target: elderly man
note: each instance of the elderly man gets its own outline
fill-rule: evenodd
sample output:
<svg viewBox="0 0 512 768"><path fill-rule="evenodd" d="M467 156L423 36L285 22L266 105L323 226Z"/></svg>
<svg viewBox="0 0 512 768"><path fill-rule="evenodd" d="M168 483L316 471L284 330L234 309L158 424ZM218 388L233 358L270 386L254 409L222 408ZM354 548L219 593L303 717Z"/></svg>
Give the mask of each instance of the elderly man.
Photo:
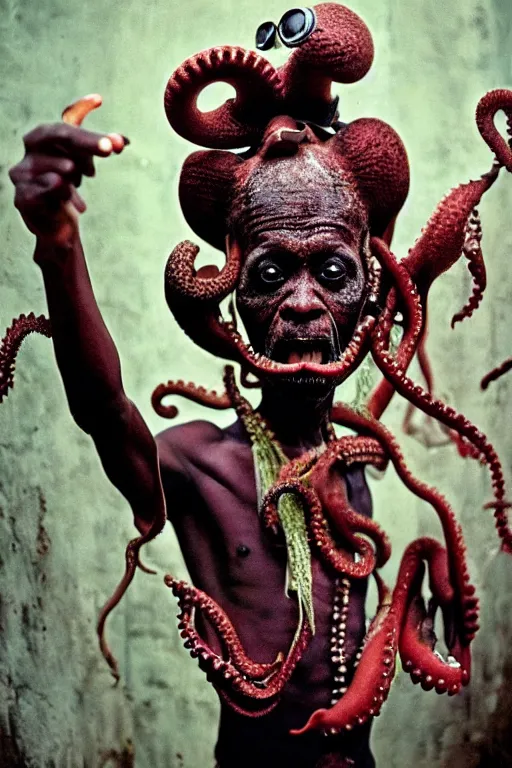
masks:
<svg viewBox="0 0 512 768"><path fill-rule="evenodd" d="M425 687L455 693L469 678L468 646L476 627L476 612L455 522L443 499L410 477L395 444L375 419L346 411L345 423L366 435L359 443L336 442L330 418L335 387L355 369L370 347L388 379L373 398L368 412L379 418L395 388L489 454L488 444L454 413L412 388L405 374L423 324L414 278L424 302L432 280L459 257L469 215L498 170L451 193L402 268L387 250L395 220L408 192L408 163L401 141L388 125L372 119L338 124L329 83L358 80L369 68L374 51L365 25L343 6L325 5L285 13L278 30L286 45L301 46L279 76L256 56L237 49L212 49L185 63L169 81L165 102L169 118L178 132L214 150L193 154L185 163L180 188L182 209L197 234L226 252L226 268L194 271L195 246L185 242L176 248L166 270L166 297L178 321L193 340L222 357L230 357L258 376L262 392L260 406L253 412L228 373L226 398L239 415L234 424L223 431L206 420L174 427L153 438L137 408L124 393L118 355L95 300L80 240L78 218L86 206L77 191L83 175L94 176L93 158L123 152L128 140L116 133L96 134L79 127L83 116L99 102L93 95L72 106L65 123L37 127L25 137L25 158L11 170L18 210L37 240L34 258L43 273L57 361L76 424L92 436L108 477L130 502L139 531L147 538L165 510L176 531L194 589L168 579L180 602L182 635L220 693L221 717L216 759L220 768L292 765L296 768L374 766L369 747L370 723L388 693L399 636L404 626L409 633L400 649L405 667ZM392 600L378 576L380 612L365 636L365 600L368 575L389 556L388 540L373 521L363 464L385 462L382 445L411 489L432 503L443 522L449 555L429 538L412 544ZM421 602L422 558L432 566L431 585L447 624L448 663L434 653L433 616ZM195 107L197 92L216 77L234 82L238 98L213 114L200 116ZM217 304L232 291L251 346L245 345L234 324L221 321ZM391 325L401 315L404 331L395 359L388 350ZM269 23L258 32L259 48L276 34ZM243 155L221 151L251 145ZM342 41L339 55L328 34ZM504 506L498 482L496 504Z"/></svg>

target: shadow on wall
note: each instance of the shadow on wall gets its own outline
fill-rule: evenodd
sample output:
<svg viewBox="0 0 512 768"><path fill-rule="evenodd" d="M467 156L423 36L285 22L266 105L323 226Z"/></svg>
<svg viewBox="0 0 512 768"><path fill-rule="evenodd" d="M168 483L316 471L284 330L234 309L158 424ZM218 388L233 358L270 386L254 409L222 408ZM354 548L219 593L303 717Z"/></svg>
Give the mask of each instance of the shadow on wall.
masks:
<svg viewBox="0 0 512 768"><path fill-rule="evenodd" d="M449 756L445 764L451 768L510 768L512 764L512 648L506 658L503 668L503 678L502 683L497 693L497 701L495 710L489 720L487 731L463 745L458 745Z"/></svg>

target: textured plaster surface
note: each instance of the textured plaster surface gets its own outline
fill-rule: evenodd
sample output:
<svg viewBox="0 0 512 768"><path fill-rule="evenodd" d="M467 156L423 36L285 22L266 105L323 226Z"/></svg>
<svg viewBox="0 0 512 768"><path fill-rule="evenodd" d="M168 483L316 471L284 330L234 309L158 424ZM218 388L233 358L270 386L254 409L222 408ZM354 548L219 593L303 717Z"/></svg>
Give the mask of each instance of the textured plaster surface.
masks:
<svg viewBox="0 0 512 768"><path fill-rule="evenodd" d="M97 613L122 572L124 544L134 534L129 508L104 477L91 441L71 421L49 340L32 337L20 354L15 389L0 409L0 765L65 767L134 764L139 768L204 768L212 766L217 714L216 697L179 643L174 604L160 578L165 571L186 575L173 534L169 528L146 552L145 561L160 572L155 578L140 574L107 628L123 674L116 689L99 654L94 629ZM150 411L149 396L155 384L175 376L219 387L222 363L193 348L170 318L163 296L163 265L173 244L190 235L177 206L178 170L191 147L170 132L163 113L162 96L167 77L184 58L202 48L223 43L251 46L256 25L269 17L277 21L289 5L284 2L134 2L0 0L0 138L0 321L4 327L21 311L46 311L41 278L31 259L33 243L14 210L6 169L20 157L22 134L39 122L56 121L63 107L79 95L98 90L104 97L104 108L87 120L89 128L126 133L133 143L123 155L97 163L97 178L83 185L89 209L83 218L83 238L97 298L120 352L126 389L156 432L166 425ZM396 253L405 254L441 197L455 184L486 171L491 160L472 118L478 98L491 87L512 86L512 7L507 0L467 0L463 4L436 0L358 0L351 6L368 21L376 42L376 64L363 82L341 90L341 117L377 116L391 123L403 137L411 158L412 188L393 243ZM413 470L442 490L453 503L467 535L470 566L484 604L482 628L475 643L472 687L454 700L420 692L399 672L386 709L373 730L373 744L379 767L478 766L483 749L504 750L494 739L510 704L504 672L510 673L512 563L497 553L491 517L481 506L489 496L488 475L479 465L458 459L450 446L427 451L413 440L399 435ZM508 421L512 396L510 375L482 395L477 387L480 376L512 352L510 328L512 178L500 178L481 208L490 283L482 306L473 319L450 331L449 320L468 295L470 280L461 263L440 281L432 294L430 350L441 394L475 421L495 442L510 478L511 440ZM376 516L393 537L395 553L385 575L393 580L404 545L419 534L438 532L431 510L410 497L392 474L372 483ZM405 405L396 401L385 420L398 432ZM182 404L180 420L205 417L200 407ZM496 751L489 765L512 765ZM211 416L224 425L231 416Z"/></svg>

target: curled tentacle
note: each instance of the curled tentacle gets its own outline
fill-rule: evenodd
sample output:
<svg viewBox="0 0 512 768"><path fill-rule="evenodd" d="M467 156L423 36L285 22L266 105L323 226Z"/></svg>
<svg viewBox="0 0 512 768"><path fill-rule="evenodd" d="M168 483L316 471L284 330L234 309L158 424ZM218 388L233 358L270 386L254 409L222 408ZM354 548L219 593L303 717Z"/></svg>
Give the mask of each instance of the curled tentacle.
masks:
<svg viewBox="0 0 512 768"><path fill-rule="evenodd" d="M324 514L335 530L349 545L352 551L359 552L361 538L360 533L368 537L375 545L376 567L380 568L388 561L391 554L391 546L389 538L375 521L355 511L349 503L345 483L335 470L340 463L347 467L356 462L371 463L381 469L385 468L388 458L379 441L366 437L345 436L331 443L325 452L321 455L309 474L309 480L318 495Z"/></svg>
<svg viewBox="0 0 512 768"><path fill-rule="evenodd" d="M357 537L356 557L352 553L339 549L329 530L319 497L315 491L299 482L288 481L275 483L267 493L262 504L262 512L264 523L268 526L275 526L279 519L277 509L280 497L284 494L291 493L297 495L303 503L307 518L309 531L312 541L327 564L336 571L357 578L364 578L374 571L376 560L376 555L373 547L365 538Z"/></svg>
<svg viewBox="0 0 512 768"><path fill-rule="evenodd" d="M380 441L388 454L398 475L404 484L411 492L431 505L439 517L454 566L450 575L462 595L469 586L469 578L465 555L465 549L461 529L455 518L454 514L447 502L437 490L420 481L412 475L406 464L401 450L394 437L384 425L369 415L363 414L339 402L336 407L336 415L337 421L352 429L371 434Z"/></svg>
<svg viewBox="0 0 512 768"><path fill-rule="evenodd" d="M437 400L419 386L414 384L397 365L395 361L385 347L381 333L377 326L373 340L372 353L374 360L384 375L398 392L417 407L459 434L466 441L475 448L479 455L483 457L489 468L494 496L496 529L504 547L509 550L512 546L512 531L508 522L506 511L509 505L505 500L505 483L501 463L495 449L488 441L485 435L467 419L452 408Z"/></svg>
<svg viewBox="0 0 512 768"><path fill-rule="evenodd" d="M314 712L304 727L291 733L300 734L312 729L322 729L331 732L351 729L378 715L388 695L394 675L396 653L399 648L406 669L415 682L421 682L426 689L435 688L438 693L448 692L453 695L469 680L469 639L457 651L459 658L445 662L434 648L435 639L427 643L422 635L423 615L417 609L424 569L421 561L427 560L432 572L436 569L442 549L439 543L432 539L424 538L417 540L408 546L402 559L395 589L391 598L379 577L379 608L366 636L360 661L353 679L344 696L329 709L321 709ZM474 612L474 599L469 605L468 598L459 595L459 603L469 622Z"/></svg>
<svg viewBox="0 0 512 768"><path fill-rule="evenodd" d="M268 664L255 663L247 657L231 624L222 610L201 591L176 580L168 574L164 580L178 597L181 611L180 618L180 632L192 657L198 658L199 665L207 674L208 679L213 683L220 694L225 696L243 714L254 717L261 716L275 706L282 691L292 674L311 638L311 632L307 620L303 622L300 632L293 642L285 659L280 654L274 663ZM208 618L214 622L230 658L226 660L217 654L202 640L194 626L193 611L195 603L209 611Z"/></svg>
<svg viewBox="0 0 512 768"><path fill-rule="evenodd" d="M418 240L402 263L407 269L419 291L425 312L428 292L433 281L456 262L463 250L466 241L467 225L473 210L477 207L483 194L492 186L499 172L499 165L495 164L490 171L477 180L459 186L451 191L441 202L427 224ZM481 100L477 108L477 123L485 141L498 158L498 162L510 170L510 150L493 125L494 114L500 109L505 109L509 120L512 91L493 91ZM476 295L485 280L483 270L476 247L472 256L472 271L476 273ZM394 391L390 381L379 384L379 398L386 407Z"/></svg>
<svg viewBox="0 0 512 768"><path fill-rule="evenodd" d="M157 498L153 500L153 506L154 512L151 523L146 532L132 540L128 543L125 553L125 571L123 576L112 595L107 601L100 612L97 623L97 633L99 640L100 649L111 670L113 676L117 682L120 676L117 661L107 643L105 635L105 627L108 616L119 603L134 578L138 566L147 573L154 573L140 563L139 555L141 547L154 539L163 529L167 520L166 505L161 480L156 444L153 465L153 470L158 480Z"/></svg>
<svg viewBox="0 0 512 768"><path fill-rule="evenodd" d="M424 323L424 318L420 299L417 291L407 271L392 253L385 242L381 238L373 237L370 242L372 253L379 261L387 273L391 275L396 287L390 290L383 313L378 322L386 329L392 324L397 308L401 309L405 312L404 325L404 332L395 355L398 364L402 367L406 367L417 349Z"/></svg>
<svg viewBox="0 0 512 768"><path fill-rule="evenodd" d="M420 683L425 690L435 688L436 692L452 695L459 692L461 687L469 682L471 661L469 646L477 629L478 601L474 594L474 589L468 582L462 591L455 591L448 601L455 605L458 615L458 623L451 650L453 653L446 662L434 649L436 639L427 625L433 622L434 616L427 617L421 596L421 589L424 569L419 566L424 558L429 564L431 588L436 589L437 596L443 598L443 592L446 596L446 587L436 588L446 577L447 570L451 570L449 563L451 556L437 541L429 538L421 538L409 545L404 555L397 580L397 592L401 581L409 582L407 600L403 613L399 637L399 649L404 669L410 674L414 683ZM449 609L445 608L445 627L449 621Z"/></svg>
<svg viewBox="0 0 512 768"><path fill-rule="evenodd" d="M465 240L466 226L468 219L484 193L491 187L500 171L496 165L491 170L475 181L460 185L450 192L441 202L427 224L418 240L405 259L400 262L401 269L406 269L421 299L422 310L426 312L428 292L433 281L456 262L461 254ZM394 393L395 389L388 376L376 386L370 398L369 407L374 416L380 417L389 403ZM389 317L379 318L379 330L381 347L386 348L388 344ZM416 347L411 345L408 349L408 354L401 356L400 361L394 359L394 365L405 372L412 358L411 353ZM401 297L407 297L412 289L404 286ZM415 345L417 346L420 337L415 336ZM380 255L385 254L385 250L380 246Z"/></svg>
<svg viewBox="0 0 512 768"><path fill-rule="evenodd" d="M505 113L507 121L507 130L510 138L512 135L512 90L498 89L488 93L479 101L476 112L476 120L478 128L482 136L495 155L498 163L512 173L512 150L510 146L511 139L507 142L500 134L494 125L494 118L497 112L501 110Z"/></svg>
<svg viewBox="0 0 512 768"><path fill-rule="evenodd" d="M224 410L231 407L231 403L230 399L226 393L219 394L214 390L208 390L191 382L187 383L181 380L176 381L170 381L165 384L158 385L153 392L151 399L152 405L156 413L164 418L172 419L176 417L178 413L178 408L173 405L164 405L161 400L170 395L179 395L199 404L218 410Z"/></svg>
<svg viewBox="0 0 512 768"><path fill-rule="evenodd" d="M307 619L304 619L303 623L297 639L293 641L289 651L286 657L282 663L278 672L263 686L244 680L243 676L236 677L233 681L231 686L235 695L250 698L253 702L266 701L280 695L284 687L289 680L308 645L311 639L312 635ZM246 713L251 714L252 706Z"/></svg>
<svg viewBox="0 0 512 768"><path fill-rule="evenodd" d="M165 583L179 600L180 607L186 607L188 613L191 613L190 608L197 608L204 614L215 629L231 665L235 667L241 674L257 680L269 677L277 671L282 661L282 654L272 663L264 663L256 662L249 658L244 650L236 630L225 612L214 600L203 591L176 579L167 574L164 578ZM192 637L187 631L193 628L193 621L182 617L178 626L183 636ZM207 648L206 643L202 640L202 645ZM214 657L214 652L210 651Z"/></svg>
<svg viewBox="0 0 512 768"><path fill-rule="evenodd" d="M306 17L307 10L297 9L285 14L278 28L283 43L294 49L286 64L279 71L282 82L286 109L293 117L328 126L336 117L336 106L331 93L331 82L352 83L362 79L372 64L374 52L373 41L369 29L359 16L349 9L336 3L321 3L312 8L313 18L303 18L304 31L299 42L288 42L286 17L294 13L293 25L296 30L301 15Z"/></svg>
<svg viewBox="0 0 512 768"><path fill-rule="evenodd" d="M200 248L189 241L183 241L174 248L168 260L165 272L165 285L166 297L176 294L180 297L208 302L218 303L232 292L237 285L241 266L241 256L239 248L236 244L228 248L226 264L220 272L215 266L204 267L197 273L194 268L194 263Z"/></svg>
<svg viewBox="0 0 512 768"><path fill-rule="evenodd" d="M325 364L308 362L304 363L279 363L259 353L255 353L250 346L246 344L238 332L229 330L228 332L245 369L262 379L277 376L292 375L306 371L312 375L317 375L340 383L344 379L357 368L366 354L371 330L376 322L372 316L365 316L359 323L349 343L338 361Z"/></svg>
<svg viewBox="0 0 512 768"><path fill-rule="evenodd" d="M6 333L0 344L0 404L7 395L9 389L13 387L16 358L17 354L24 339L31 333L38 333L51 338L51 330L50 321L43 315L36 317L34 313L31 313L27 316L23 314L14 319L10 327L6 329Z"/></svg>
<svg viewBox="0 0 512 768"><path fill-rule="evenodd" d="M194 55L177 68L168 81L164 98L165 111L170 124L179 135L201 146L217 149L235 149L256 143L268 119L277 112L276 102L280 99L280 79L278 73L268 61L254 52L235 46L214 47ZM233 85L236 91L236 98L227 100L223 105L209 112L203 113L196 107L199 94L208 84L224 80Z"/></svg>
<svg viewBox="0 0 512 768"><path fill-rule="evenodd" d="M467 302L458 313L453 316L451 323L452 329L458 321L460 322L467 317L471 317L473 313L480 305L486 285L486 270L481 247L482 231L480 217L477 209L475 209L468 220L463 252L468 262L468 268L473 279L473 287L472 294Z"/></svg>

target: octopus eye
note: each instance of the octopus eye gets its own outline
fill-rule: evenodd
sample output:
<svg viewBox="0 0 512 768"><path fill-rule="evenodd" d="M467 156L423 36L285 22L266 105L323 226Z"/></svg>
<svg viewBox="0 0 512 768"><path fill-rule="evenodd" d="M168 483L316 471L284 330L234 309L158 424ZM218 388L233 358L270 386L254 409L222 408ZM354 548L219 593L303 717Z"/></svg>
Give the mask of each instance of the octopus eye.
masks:
<svg viewBox="0 0 512 768"><path fill-rule="evenodd" d="M278 33L281 40L285 46L290 47L298 46L305 42L315 29L316 25L316 19L313 10L308 8L295 8L286 12L281 19L278 26Z"/></svg>
<svg viewBox="0 0 512 768"><path fill-rule="evenodd" d="M274 47L276 39L276 25L272 22L268 21L261 24L256 31L256 47L260 50L268 50Z"/></svg>

